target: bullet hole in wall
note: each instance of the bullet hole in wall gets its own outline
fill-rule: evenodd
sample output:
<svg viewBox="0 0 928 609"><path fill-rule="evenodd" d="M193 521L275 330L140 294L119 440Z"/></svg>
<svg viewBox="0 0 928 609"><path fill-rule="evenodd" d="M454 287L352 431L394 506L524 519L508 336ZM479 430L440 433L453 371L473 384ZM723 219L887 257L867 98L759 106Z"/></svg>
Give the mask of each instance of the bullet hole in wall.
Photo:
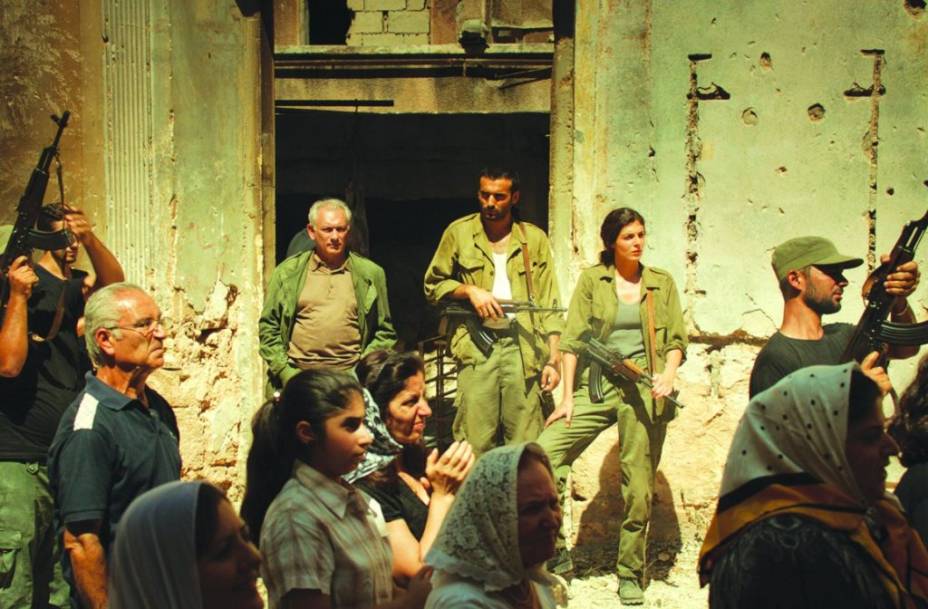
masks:
<svg viewBox="0 0 928 609"><path fill-rule="evenodd" d="M759 61L762 68L768 69L772 69L772 61L771 56L768 52L764 52L760 55L760 59Z"/></svg>
<svg viewBox="0 0 928 609"><path fill-rule="evenodd" d="M742 113L741 117L744 124L747 125L752 126L757 124L759 119L756 111L752 108L746 108Z"/></svg>
<svg viewBox="0 0 928 609"><path fill-rule="evenodd" d="M906 11L911 15L915 17L920 17L924 12L926 8L926 2L923 0L904 0L904 6Z"/></svg>
<svg viewBox="0 0 928 609"><path fill-rule="evenodd" d="M821 121L824 117L825 113L825 108L820 104L817 103L810 106L807 110L809 119L813 122Z"/></svg>

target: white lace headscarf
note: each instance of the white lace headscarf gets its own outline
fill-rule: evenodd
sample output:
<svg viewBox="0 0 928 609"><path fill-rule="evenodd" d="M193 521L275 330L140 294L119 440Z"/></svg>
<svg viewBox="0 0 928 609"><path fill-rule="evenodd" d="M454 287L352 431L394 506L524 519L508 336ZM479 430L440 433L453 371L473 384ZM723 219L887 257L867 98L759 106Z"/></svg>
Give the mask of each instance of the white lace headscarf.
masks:
<svg viewBox="0 0 928 609"><path fill-rule="evenodd" d="M202 609L195 544L195 525L198 493L202 482L172 482L150 490L134 500L119 522L115 542L109 560L109 609Z"/></svg>
<svg viewBox="0 0 928 609"><path fill-rule="evenodd" d="M534 570L523 567L519 546L517 496L518 467L523 453L528 451L539 455L551 471L542 448L538 444L531 443L500 447L489 451L479 458L459 491L425 562L436 569L468 578L482 584L486 591L503 590L522 581Z"/></svg>
<svg viewBox="0 0 928 609"><path fill-rule="evenodd" d="M777 475L807 473L824 482L835 485L853 498L866 503L845 455L851 376L857 364L847 363L834 366L814 366L797 370L751 400L735 432L725 467L720 495L724 496L754 480Z"/></svg>

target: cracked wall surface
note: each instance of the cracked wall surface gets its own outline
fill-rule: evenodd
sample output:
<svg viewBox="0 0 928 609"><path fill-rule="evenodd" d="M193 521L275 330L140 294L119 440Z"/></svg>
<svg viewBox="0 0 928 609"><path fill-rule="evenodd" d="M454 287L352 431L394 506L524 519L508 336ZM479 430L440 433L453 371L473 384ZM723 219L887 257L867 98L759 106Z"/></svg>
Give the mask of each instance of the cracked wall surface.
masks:
<svg viewBox="0 0 928 609"><path fill-rule="evenodd" d="M670 426L661 464L652 522L652 565L673 566L679 554L697 549L712 512L730 437L747 401L747 380L759 347L781 322L782 301L769 263L776 244L803 234L818 234L834 240L840 250L873 259L893 246L905 221L921 216L928 206L925 116L928 22L923 11L909 10L904 3L854 3L854 10L839 2L729 2L661 3L640 0L604 2L578 10L573 53L573 148L550 173L570 172L573 185L570 213L552 204L551 219L571 224L550 227L563 290L568 294L582 265L592 263L599 248L598 227L607 210L626 205L641 210L647 221L648 239L645 262L671 271L682 297L692 342L679 375L685 409ZM617 464L617 439L613 429L591 445L574 469L572 518L578 545L614 544L619 532L614 516L621 505ZM850 282L843 311L827 320L856 322L863 309L858 292L868 270L867 266L847 272ZM903 388L913 376L915 359L892 364L891 376ZM928 292L923 285L911 300L920 319L928 318ZM928 264L928 248L921 247L918 260L924 270Z"/></svg>

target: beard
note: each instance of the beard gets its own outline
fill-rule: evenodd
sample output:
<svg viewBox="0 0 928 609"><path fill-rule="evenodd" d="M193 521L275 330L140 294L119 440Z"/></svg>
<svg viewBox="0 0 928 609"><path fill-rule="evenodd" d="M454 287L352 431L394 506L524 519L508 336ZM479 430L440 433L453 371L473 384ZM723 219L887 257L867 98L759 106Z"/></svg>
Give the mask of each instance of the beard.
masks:
<svg viewBox="0 0 928 609"><path fill-rule="evenodd" d="M823 294L810 285L808 289L803 295L803 302L811 309L820 315L832 314L840 311L841 303L834 300L832 296Z"/></svg>

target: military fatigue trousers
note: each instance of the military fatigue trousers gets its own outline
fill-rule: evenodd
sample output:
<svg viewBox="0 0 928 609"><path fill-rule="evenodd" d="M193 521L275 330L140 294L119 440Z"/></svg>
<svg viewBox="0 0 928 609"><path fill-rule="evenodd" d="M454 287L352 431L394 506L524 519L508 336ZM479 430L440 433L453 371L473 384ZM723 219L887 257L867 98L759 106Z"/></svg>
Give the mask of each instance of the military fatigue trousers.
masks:
<svg viewBox="0 0 928 609"><path fill-rule="evenodd" d="M621 473L621 492L624 504L616 568L619 578L641 581L644 573L647 528L650 515L655 476L666 432L666 419L655 422L651 421L652 401L649 390L622 379L612 382L604 376L602 385L605 399L600 403L593 403L589 396L588 371L584 371L581 384L574 394L574 408L570 427L566 426L563 418L546 428L537 441L545 450L551 461L562 500L565 494L567 468L599 434L613 424L618 423Z"/></svg>
<svg viewBox="0 0 928 609"><path fill-rule="evenodd" d="M4 609L44 609L49 606L59 608L70 607L69 587L62 574L61 549L54 522L53 499L50 492L47 467L36 463L0 461L0 606Z"/></svg>
<svg viewBox="0 0 928 609"><path fill-rule="evenodd" d="M501 444L509 444L536 440L543 427L539 378L525 379L521 355L517 339L504 335L499 338L486 360L475 364L462 366L458 375L456 402L458 410L453 424L454 440L468 440L477 456Z"/></svg>

